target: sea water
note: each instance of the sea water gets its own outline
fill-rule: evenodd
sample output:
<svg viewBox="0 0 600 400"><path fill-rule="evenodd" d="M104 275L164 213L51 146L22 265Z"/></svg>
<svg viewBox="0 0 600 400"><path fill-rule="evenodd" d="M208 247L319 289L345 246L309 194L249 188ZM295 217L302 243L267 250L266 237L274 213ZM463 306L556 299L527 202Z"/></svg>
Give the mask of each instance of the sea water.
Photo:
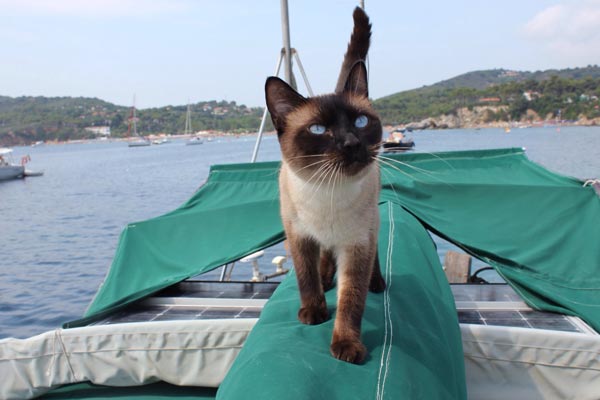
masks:
<svg viewBox="0 0 600 400"><path fill-rule="evenodd" d="M201 145L187 146L183 140L157 146L130 148L123 142L100 141L88 143L15 147L15 159L28 154L32 157L27 169L44 171L44 176L4 182L0 182L0 338L11 337L25 338L58 327L64 322L80 318L107 272L116 248L120 232L127 223L148 219L168 212L184 203L205 182L211 164L246 162L250 161L255 137L217 138ZM418 152L517 147L525 147L529 158L556 172L582 179L600 177L600 127L543 128L513 129L509 134L500 129L424 131L411 133ZM262 143L258 161L278 160L280 155L276 136L266 136ZM450 246L438 243L440 258ZM264 257L260 263L270 264L270 257Z"/></svg>

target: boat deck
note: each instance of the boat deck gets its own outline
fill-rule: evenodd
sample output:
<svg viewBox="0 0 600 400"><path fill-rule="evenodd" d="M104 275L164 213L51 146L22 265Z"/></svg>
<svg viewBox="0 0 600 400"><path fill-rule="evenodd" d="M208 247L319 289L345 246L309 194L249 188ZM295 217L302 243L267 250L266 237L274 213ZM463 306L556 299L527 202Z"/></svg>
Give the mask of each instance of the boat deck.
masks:
<svg viewBox="0 0 600 400"><path fill-rule="evenodd" d="M104 319L97 321L94 325L151 321L214 319L258 318L266 302L278 286L280 282L227 282L194 280L185 281L164 290L152 297L140 301ZM513 289L508 284L452 284L451 286L457 307L459 322L465 324L488 325L550 330L591 334L597 334L579 318L553 313L534 310L527 306Z"/></svg>

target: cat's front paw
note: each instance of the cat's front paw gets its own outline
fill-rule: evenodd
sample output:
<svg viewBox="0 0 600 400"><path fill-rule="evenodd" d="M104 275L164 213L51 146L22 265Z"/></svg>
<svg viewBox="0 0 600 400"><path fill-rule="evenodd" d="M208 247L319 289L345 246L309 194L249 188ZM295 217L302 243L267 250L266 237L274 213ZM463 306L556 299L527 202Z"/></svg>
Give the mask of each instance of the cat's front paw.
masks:
<svg viewBox="0 0 600 400"><path fill-rule="evenodd" d="M298 312L298 318L303 324L312 325L320 324L324 322L329 319L329 314L326 306L321 307L317 306L311 306L309 307L301 307Z"/></svg>
<svg viewBox="0 0 600 400"><path fill-rule="evenodd" d="M367 350L365 346L358 340L345 339L336 342L332 342L330 349L332 355L336 358L343 361L355 364L361 364L364 360L367 354Z"/></svg>

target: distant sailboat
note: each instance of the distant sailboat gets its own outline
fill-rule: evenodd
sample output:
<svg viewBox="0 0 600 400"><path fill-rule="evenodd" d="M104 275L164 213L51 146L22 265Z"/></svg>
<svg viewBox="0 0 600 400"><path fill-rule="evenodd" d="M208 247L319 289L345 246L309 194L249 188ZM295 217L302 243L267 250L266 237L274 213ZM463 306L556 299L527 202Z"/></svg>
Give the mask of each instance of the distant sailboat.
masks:
<svg viewBox="0 0 600 400"><path fill-rule="evenodd" d="M129 142L128 145L130 147L141 147L150 146L151 142L148 140L140 136L137 132L137 121L135 103L135 97L134 95L133 103L129 120L128 131L128 137L130 137L132 123L133 125L133 132L131 136L133 136L134 140Z"/></svg>
<svg viewBox="0 0 600 400"><path fill-rule="evenodd" d="M16 178L20 178L24 177L25 169L23 165L17 165L13 164L9 158L13 150L8 148L0 148L0 180L6 180Z"/></svg>
<svg viewBox="0 0 600 400"><path fill-rule="evenodd" d="M186 136L190 136L194 133L192 131L191 118L191 110L189 102L188 101L187 109L184 133ZM197 136L196 136L189 138L185 145L198 145L203 143L202 137Z"/></svg>

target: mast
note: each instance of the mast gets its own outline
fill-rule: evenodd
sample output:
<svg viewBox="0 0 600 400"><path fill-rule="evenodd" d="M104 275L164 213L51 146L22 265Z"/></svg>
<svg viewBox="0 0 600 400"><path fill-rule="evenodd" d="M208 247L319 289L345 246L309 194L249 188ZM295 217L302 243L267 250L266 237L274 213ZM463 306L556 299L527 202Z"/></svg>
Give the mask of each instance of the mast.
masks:
<svg viewBox="0 0 600 400"><path fill-rule="evenodd" d="M133 118L133 106L130 111L130 115L128 119L128 126L127 137L130 137L131 130L131 126Z"/></svg>
<svg viewBox="0 0 600 400"><path fill-rule="evenodd" d="M274 76L278 76L282 62L285 66L285 74L284 79L292 88L297 89L296 81L295 81L292 70L292 56L296 57L297 64L299 68L310 96L313 96L312 90L309 83L298 54L297 50L291 47L290 30L289 22L288 1L286 0L281 0L281 18L283 46L280 52L275 71ZM268 112L268 109L265 107L263 114L251 160L252 164L256 161Z"/></svg>
<svg viewBox="0 0 600 400"><path fill-rule="evenodd" d="M284 59L285 81L293 87L294 87L293 83L292 72L292 62L291 45L289 24L288 1L286 0L281 0L281 9L282 29L283 45L284 55Z"/></svg>
<svg viewBox="0 0 600 400"><path fill-rule="evenodd" d="M132 123L133 125L133 132L134 136L137 136L136 114L135 111L135 95L134 93L132 107L130 113L129 121L128 126L127 137L130 137Z"/></svg>
<svg viewBox="0 0 600 400"><path fill-rule="evenodd" d="M191 111L189 102L188 100L187 108L186 119L185 123L184 134L189 135L192 133L191 118Z"/></svg>
<svg viewBox="0 0 600 400"><path fill-rule="evenodd" d="M133 130L134 136L138 137L137 130L137 120L136 115L135 100L135 96L134 94L133 101L132 111L133 119L132 117L133 126Z"/></svg>

